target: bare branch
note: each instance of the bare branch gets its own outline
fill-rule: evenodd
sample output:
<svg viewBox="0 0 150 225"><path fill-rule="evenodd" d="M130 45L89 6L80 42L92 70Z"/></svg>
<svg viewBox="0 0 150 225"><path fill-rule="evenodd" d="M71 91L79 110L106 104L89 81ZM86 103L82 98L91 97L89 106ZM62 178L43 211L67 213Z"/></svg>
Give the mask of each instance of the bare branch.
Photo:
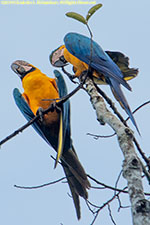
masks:
<svg viewBox="0 0 150 225"><path fill-rule="evenodd" d="M150 104L150 101L146 101L146 102L142 104L138 107L132 112L133 114L138 111L140 110L138 109L140 109L149 104ZM129 120L129 116L126 120L126 121Z"/></svg>
<svg viewBox="0 0 150 225"><path fill-rule="evenodd" d="M45 187L51 185L58 183L67 178L65 177L63 177L59 179L51 182L36 186L24 186L14 185L14 187L21 189L37 189Z"/></svg>
<svg viewBox="0 0 150 225"><path fill-rule="evenodd" d="M40 115L36 116L31 120L21 127L5 138L1 141L0 142L0 146L1 146L9 140L14 137L18 134L24 130L32 124L41 117L39 116Z"/></svg>
<svg viewBox="0 0 150 225"><path fill-rule="evenodd" d="M125 121L124 119L118 111L116 107L115 108L114 104L108 96L93 82L94 85L97 90L100 94L106 101L109 104L113 111L118 117L123 124L127 127L128 127L127 123L125 122L130 118L128 117ZM146 163L150 171L150 162L149 158L145 156L145 154L140 147L140 146L135 137L133 137L133 142L134 142L136 147L143 159ZM101 138L105 138L114 136L117 133L115 132L114 134L106 136L96 135L94 135L88 134L95 137L95 139ZM148 104L150 104L150 101L148 101L146 102L141 105L136 109L133 112L133 114L143 107ZM150 181L150 175L149 177L147 173L146 176L147 176L149 183Z"/></svg>
<svg viewBox="0 0 150 225"><path fill-rule="evenodd" d="M113 218L110 206L110 204L108 204L108 207L109 215L113 224L116 225L116 224Z"/></svg>
<svg viewBox="0 0 150 225"><path fill-rule="evenodd" d="M110 135L97 135L89 133L87 133L87 135L95 137L93 138L97 140L100 138L108 138L112 137L116 135L116 133L114 133Z"/></svg>
<svg viewBox="0 0 150 225"><path fill-rule="evenodd" d="M90 212L91 212L94 216L95 212L90 206L91 205L96 208L99 207L95 205L88 200L86 200L86 204Z"/></svg>
<svg viewBox="0 0 150 225"><path fill-rule="evenodd" d="M120 179L121 175L123 171L121 170L119 174L115 184L115 189L118 189L117 188L118 184L118 183ZM115 190L114 195L115 193L116 195L116 190Z"/></svg>
<svg viewBox="0 0 150 225"><path fill-rule="evenodd" d="M96 110L97 120L103 125L106 123L111 126L114 131L116 132L118 140L118 142L124 156L123 173L124 178L127 180L129 196L130 197L132 212L133 221L134 225L145 225L149 224L150 218L150 205L149 201L145 199L142 182L142 171L141 162L137 156L134 148L133 141L133 135L130 129L129 128L124 126L124 124L119 121L106 107L102 98L98 93L96 88L93 83L92 81L88 76L85 83L86 85L86 90L90 97L90 100L94 109Z"/></svg>
<svg viewBox="0 0 150 225"><path fill-rule="evenodd" d="M123 189L118 189L118 188L107 185L97 180L88 174L87 175L88 177L95 182L100 185L104 187L102 188L106 188L114 191L124 192L122 193L128 193L128 191L126 191ZM96 189L102 189L98 187L94 188L96 187L94 187L90 187Z"/></svg>
<svg viewBox="0 0 150 225"><path fill-rule="evenodd" d="M101 206L99 208L96 212L95 214L96 214L91 224L89 225L93 225L95 222L101 210L114 200L116 197L116 195L113 196L113 197L106 202ZM119 191L118 194L120 193Z"/></svg>

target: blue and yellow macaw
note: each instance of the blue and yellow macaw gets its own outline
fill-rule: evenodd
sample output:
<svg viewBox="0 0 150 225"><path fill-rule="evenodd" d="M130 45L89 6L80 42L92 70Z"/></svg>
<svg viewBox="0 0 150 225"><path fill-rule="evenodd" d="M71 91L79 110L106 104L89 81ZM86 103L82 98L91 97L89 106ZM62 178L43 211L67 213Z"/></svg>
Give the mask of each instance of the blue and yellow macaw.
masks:
<svg viewBox="0 0 150 225"><path fill-rule="evenodd" d="M132 122L136 128L139 134L138 127L131 111L127 101L121 89L121 84L129 90L131 91L131 87L129 85L126 81L132 79L137 75L138 71L137 69L129 68L129 59L119 52L112 52L108 51L104 52L100 46L94 41L92 41L92 55L91 52L91 39L83 35L76 33L69 33L65 36L64 41L65 45L61 46L52 52L50 56L50 61L53 66L60 67L68 66L68 62L73 65L73 71L75 72L75 76L78 77L82 74L82 72L87 70L89 66L94 70L92 74L93 79L96 84L106 84L110 85L112 91L115 97L119 102L129 116Z"/></svg>
<svg viewBox="0 0 150 225"><path fill-rule="evenodd" d="M56 162L60 159L63 168L71 191L78 219L81 217L80 208L79 196L81 196L85 199L89 198L86 190L90 188L90 184L88 180L85 172L81 164L78 159L77 155L75 151L72 143L70 127L70 104L68 99L64 104L61 105L60 109L54 109L54 111L48 113L43 115L41 119L33 123L33 127L44 140L51 146L52 146L57 153L57 160ZM55 70L54 73L56 78L54 79L50 78L44 74L37 68L32 65L31 64L21 60L16 60L11 66L12 70L20 76L24 90L22 95L19 90L15 88L13 92L14 98L17 105L20 110L27 120L29 121L42 111L42 109L46 109L50 106L55 98L57 102L63 96L67 95L67 90L66 85L62 76L59 72ZM48 101L43 101L43 99L52 99Z"/></svg>

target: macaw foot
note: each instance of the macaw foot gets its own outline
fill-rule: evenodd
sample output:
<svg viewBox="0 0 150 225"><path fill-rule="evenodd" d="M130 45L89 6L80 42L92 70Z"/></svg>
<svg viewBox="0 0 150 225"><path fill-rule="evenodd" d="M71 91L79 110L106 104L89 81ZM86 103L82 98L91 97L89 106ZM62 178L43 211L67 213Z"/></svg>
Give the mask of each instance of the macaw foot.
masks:
<svg viewBox="0 0 150 225"><path fill-rule="evenodd" d="M56 102L57 101L53 101L50 106L51 110L51 112L54 112L55 109L57 113L60 113L61 111L61 107L58 106Z"/></svg>
<svg viewBox="0 0 150 225"><path fill-rule="evenodd" d="M42 123L43 121L43 113L44 109L41 107L39 107L36 113L37 116L39 116L39 119Z"/></svg>
<svg viewBox="0 0 150 225"><path fill-rule="evenodd" d="M82 71L81 75L79 77L80 82L83 82L84 83L87 77L91 77L89 78L93 79L93 72L94 70L90 67L89 66L88 70L86 70Z"/></svg>
<svg viewBox="0 0 150 225"><path fill-rule="evenodd" d="M78 85L78 82L77 82L73 80L77 77L76 76L71 74L64 69L64 67L62 67L62 71L66 74L71 81L76 84L77 83Z"/></svg>
<svg viewBox="0 0 150 225"><path fill-rule="evenodd" d="M80 74L79 79L80 83L84 81L87 76L87 70L84 71Z"/></svg>
<svg viewBox="0 0 150 225"><path fill-rule="evenodd" d="M61 111L61 107L58 106L56 102L57 101L55 101L51 103L50 107L46 110L48 112L44 112L46 111L41 107L39 107L36 113L37 116L39 116L39 120L42 122L43 122L43 118L45 113L52 112L54 112L55 109L57 113L60 113Z"/></svg>

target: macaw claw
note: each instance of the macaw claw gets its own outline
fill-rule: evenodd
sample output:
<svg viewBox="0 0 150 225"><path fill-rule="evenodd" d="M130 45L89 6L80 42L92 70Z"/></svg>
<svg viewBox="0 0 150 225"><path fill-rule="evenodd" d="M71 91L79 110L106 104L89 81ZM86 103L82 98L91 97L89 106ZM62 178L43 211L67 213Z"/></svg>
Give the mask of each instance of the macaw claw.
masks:
<svg viewBox="0 0 150 225"><path fill-rule="evenodd" d="M55 109L57 113L60 113L61 112L61 108L57 105L56 101L53 101L51 104L51 112L54 112Z"/></svg>
<svg viewBox="0 0 150 225"><path fill-rule="evenodd" d="M40 122L43 122L43 113L44 109L41 107L39 107L36 113L37 117L38 115L39 117Z"/></svg>
<svg viewBox="0 0 150 225"><path fill-rule="evenodd" d="M62 67L62 70L68 77L73 83L77 84L79 83L73 80L76 79L76 76L71 74L64 69L64 67Z"/></svg>

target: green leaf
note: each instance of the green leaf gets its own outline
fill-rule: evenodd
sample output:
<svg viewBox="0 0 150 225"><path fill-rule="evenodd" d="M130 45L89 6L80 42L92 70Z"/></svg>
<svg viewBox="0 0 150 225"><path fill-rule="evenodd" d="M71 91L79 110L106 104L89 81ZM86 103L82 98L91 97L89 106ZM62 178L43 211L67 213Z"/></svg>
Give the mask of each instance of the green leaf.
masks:
<svg viewBox="0 0 150 225"><path fill-rule="evenodd" d="M77 13L73 12L69 12L65 14L67 15L65 16L70 17L83 23L83 24L87 24L87 22L85 18L81 15Z"/></svg>
<svg viewBox="0 0 150 225"><path fill-rule="evenodd" d="M96 5L89 9L89 10L86 17L86 21L88 21L91 16L100 8L102 7L102 4L98 4Z"/></svg>

